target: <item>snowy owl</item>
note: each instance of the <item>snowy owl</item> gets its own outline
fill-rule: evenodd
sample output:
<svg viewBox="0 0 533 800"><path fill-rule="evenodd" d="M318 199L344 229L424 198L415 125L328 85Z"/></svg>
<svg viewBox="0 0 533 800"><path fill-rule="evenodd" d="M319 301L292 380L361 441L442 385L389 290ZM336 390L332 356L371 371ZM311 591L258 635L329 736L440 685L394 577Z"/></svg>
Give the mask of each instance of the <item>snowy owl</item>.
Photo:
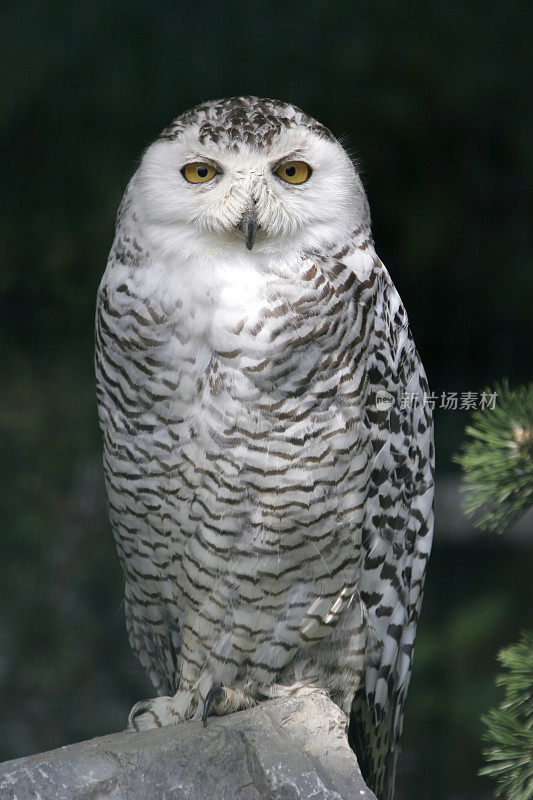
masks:
<svg viewBox="0 0 533 800"><path fill-rule="evenodd" d="M321 688L345 711L364 777L381 800L390 800L425 574L432 539L433 445L427 382L399 295L374 249L367 198L353 162L330 131L292 104L251 96L207 102L177 117L148 148L120 203L114 242L98 293L96 325L97 392L111 523L124 572L126 618L131 646L150 675L158 697L135 704L128 723L135 730L228 713L308 686Z"/></svg>

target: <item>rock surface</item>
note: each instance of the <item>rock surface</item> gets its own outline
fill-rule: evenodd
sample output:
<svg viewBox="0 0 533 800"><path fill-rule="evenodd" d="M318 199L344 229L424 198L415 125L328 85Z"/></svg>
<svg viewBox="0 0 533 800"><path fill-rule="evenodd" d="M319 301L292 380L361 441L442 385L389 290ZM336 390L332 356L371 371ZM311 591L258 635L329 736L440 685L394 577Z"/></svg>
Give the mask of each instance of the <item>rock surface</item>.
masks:
<svg viewBox="0 0 533 800"><path fill-rule="evenodd" d="M377 800L363 782L356 759L347 743L344 718L340 710L320 692L310 692L304 695L271 701L249 710L224 717L210 717L206 728L196 722L137 733L123 732L64 747L56 750L7 762L0 765L0 800L183 800L369 800Z"/></svg>

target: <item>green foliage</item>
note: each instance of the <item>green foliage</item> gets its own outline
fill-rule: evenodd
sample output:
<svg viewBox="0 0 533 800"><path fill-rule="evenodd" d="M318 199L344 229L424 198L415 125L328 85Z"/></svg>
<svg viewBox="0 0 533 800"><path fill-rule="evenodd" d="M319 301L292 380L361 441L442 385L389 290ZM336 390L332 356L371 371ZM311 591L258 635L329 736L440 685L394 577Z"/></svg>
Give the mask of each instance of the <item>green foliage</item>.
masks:
<svg viewBox="0 0 533 800"><path fill-rule="evenodd" d="M470 516L482 511L475 524L485 529L501 532L509 526L533 504L533 384L511 390L507 381L495 389L499 400L494 410L477 410L472 417L472 424L465 430L472 438L457 460L464 470L465 489L471 493L465 503L465 510ZM482 719L487 729L483 738L490 746L484 751L489 764L479 772L495 779L497 783L496 795L511 800L533 800L533 632L524 632L519 642L500 651L498 658L504 670L496 679L496 684L504 688L505 697L499 707L491 709Z"/></svg>
<svg viewBox="0 0 533 800"><path fill-rule="evenodd" d="M471 439L464 447L463 452L455 459L461 466L464 472L464 490L470 492L464 503L466 514L475 517L476 526L489 530L501 532L519 518L533 503L533 384L512 390L506 380L502 385L495 387L497 401L494 409L479 409L472 413L472 424L465 429Z"/></svg>
<svg viewBox="0 0 533 800"><path fill-rule="evenodd" d="M487 728L484 739L490 746L485 752L489 765L479 773L495 778L498 784L496 795L511 800L531 800L533 796L533 632L523 633L519 642L500 651L498 658L504 670L497 678L497 685L504 687L505 697L501 705L482 718Z"/></svg>
<svg viewBox="0 0 533 800"><path fill-rule="evenodd" d="M530 586L533 572L533 551L509 546L512 540L493 536L477 537L454 544L438 542L443 530L442 523L438 528L434 551L429 563L422 613L416 639L413 675L407 701L400 770L398 800L411 800L416 785L418 797L434 800L486 800L494 795L489 777L481 779L476 773L483 762L481 740L484 729L481 716L500 702L500 691L495 684L496 665L494 654L509 642L518 639L520 629L527 627L533 615Z"/></svg>

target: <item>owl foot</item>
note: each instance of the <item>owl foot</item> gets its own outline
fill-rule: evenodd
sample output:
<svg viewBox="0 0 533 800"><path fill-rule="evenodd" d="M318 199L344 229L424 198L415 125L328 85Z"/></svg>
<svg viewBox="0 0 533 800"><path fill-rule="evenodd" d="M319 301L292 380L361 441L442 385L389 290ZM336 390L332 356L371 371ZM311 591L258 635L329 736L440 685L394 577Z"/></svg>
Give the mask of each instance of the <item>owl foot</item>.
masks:
<svg viewBox="0 0 533 800"><path fill-rule="evenodd" d="M183 721L183 717L175 711L172 705L173 697L156 697L158 698L141 701L135 704L131 710L128 719L128 729L131 731L140 731L175 724Z"/></svg>
<svg viewBox="0 0 533 800"><path fill-rule="evenodd" d="M133 706L128 719L128 727L130 731L137 731L177 724L189 719L201 719L205 726L209 714L224 715L245 708L251 707L257 702L248 691L226 687L219 685L211 686L211 678L204 689L207 695L197 688L190 690L180 689L173 697L163 696L139 702Z"/></svg>

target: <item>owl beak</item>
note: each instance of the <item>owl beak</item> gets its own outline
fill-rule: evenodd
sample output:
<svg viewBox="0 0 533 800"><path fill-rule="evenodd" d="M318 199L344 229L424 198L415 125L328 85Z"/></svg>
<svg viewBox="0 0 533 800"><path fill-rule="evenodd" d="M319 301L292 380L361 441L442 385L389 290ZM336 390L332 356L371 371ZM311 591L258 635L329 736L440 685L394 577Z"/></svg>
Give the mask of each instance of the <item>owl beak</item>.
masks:
<svg viewBox="0 0 533 800"><path fill-rule="evenodd" d="M252 203L246 211L237 227L244 233L246 248L251 251L254 245L257 228L257 223L254 206Z"/></svg>

